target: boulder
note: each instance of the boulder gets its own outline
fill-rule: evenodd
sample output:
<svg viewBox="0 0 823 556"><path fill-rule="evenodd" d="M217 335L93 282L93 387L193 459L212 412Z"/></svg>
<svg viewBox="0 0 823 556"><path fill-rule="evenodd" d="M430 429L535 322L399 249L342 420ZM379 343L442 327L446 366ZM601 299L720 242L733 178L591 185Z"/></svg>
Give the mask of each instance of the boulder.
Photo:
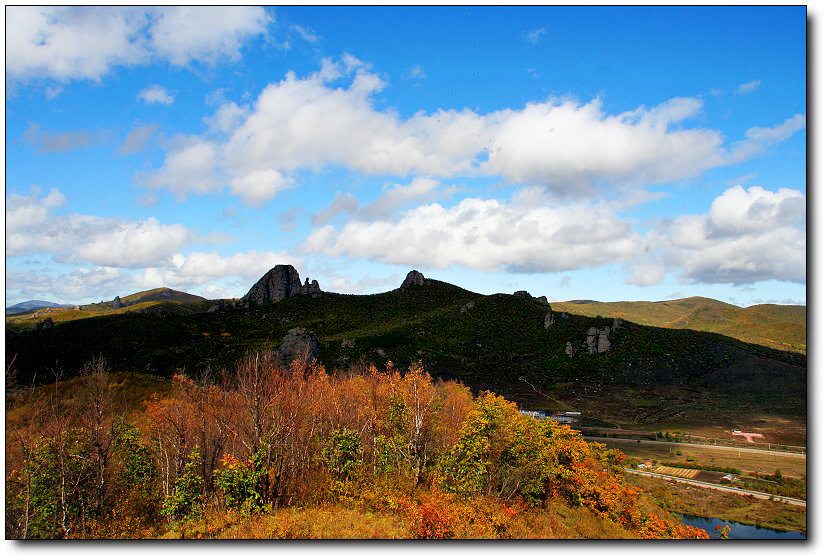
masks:
<svg viewBox="0 0 823 556"><path fill-rule="evenodd" d="M119 296L116 296L112 302L112 307L115 309L119 309L124 307L124 306Z"/></svg>
<svg viewBox="0 0 823 556"><path fill-rule="evenodd" d="M406 288L414 286L421 286L425 285L427 281L423 274L416 270L411 270L407 275L401 285L401 288Z"/></svg>
<svg viewBox="0 0 823 556"><path fill-rule="evenodd" d="M249 291L242 299L243 302L261 303L276 302L293 296L310 294L314 296L318 295L322 292L316 279L310 282L306 277L305 284L301 284L300 277L295 268L290 265L277 265L266 273Z"/></svg>
<svg viewBox="0 0 823 556"><path fill-rule="evenodd" d="M285 363L289 363L296 358L304 358L307 360L318 357L319 343L318 337L312 332L301 327L297 327L288 331L277 351Z"/></svg>

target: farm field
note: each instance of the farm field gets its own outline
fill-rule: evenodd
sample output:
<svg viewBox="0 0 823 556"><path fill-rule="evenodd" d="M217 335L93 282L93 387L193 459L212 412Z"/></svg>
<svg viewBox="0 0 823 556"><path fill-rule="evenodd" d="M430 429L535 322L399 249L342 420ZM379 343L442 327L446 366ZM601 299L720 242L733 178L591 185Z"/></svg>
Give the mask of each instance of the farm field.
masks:
<svg viewBox="0 0 823 556"><path fill-rule="evenodd" d="M779 468L786 477L806 478L806 459L778 452L770 453L747 452L742 450L738 452L699 446L687 445L678 446L649 444L609 439L597 441L605 444L610 448L619 449L630 458L645 459L686 464L689 457L694 458L692 463L710 466L728 466L738 468L744 472L772 473Z"/></svg>

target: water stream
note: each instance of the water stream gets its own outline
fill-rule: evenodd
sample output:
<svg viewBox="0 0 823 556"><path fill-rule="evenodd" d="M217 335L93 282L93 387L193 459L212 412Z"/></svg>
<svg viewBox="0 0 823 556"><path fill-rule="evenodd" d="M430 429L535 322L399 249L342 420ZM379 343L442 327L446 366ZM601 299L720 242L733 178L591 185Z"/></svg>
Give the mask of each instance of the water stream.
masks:
<svg viewBox="0 0 823 556"><path fill-rule="evenodd" d="M706 530L712 539L720 538L720 532L714 528L718 525L722 526L730 525L729 539L768 539L772 540L776 539L787 540L805 540L807 536L803 533L797 532L780 531L772 529L749 525L713 518L700 517L687 514L681 514L684 524L702 528Z"/></svg>

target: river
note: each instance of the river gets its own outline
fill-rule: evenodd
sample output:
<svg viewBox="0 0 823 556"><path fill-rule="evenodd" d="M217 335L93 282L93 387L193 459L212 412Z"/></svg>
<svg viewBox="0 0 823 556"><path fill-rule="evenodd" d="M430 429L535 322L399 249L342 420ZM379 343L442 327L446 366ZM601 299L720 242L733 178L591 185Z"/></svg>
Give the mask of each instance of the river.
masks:
<svg viewBox="0 0 823 556"><path fill-rule="evenodd" d="M720 532L715 529L716 525L724 526L730 525L729 539L735 539L740 540L744 539L793 540L806 540L805 533L780 531L772 529L743 524L714 518L707 518L685 514L681 514L684 524L699 527L705 529L709 534L712 539L720 538Z"/></svg>

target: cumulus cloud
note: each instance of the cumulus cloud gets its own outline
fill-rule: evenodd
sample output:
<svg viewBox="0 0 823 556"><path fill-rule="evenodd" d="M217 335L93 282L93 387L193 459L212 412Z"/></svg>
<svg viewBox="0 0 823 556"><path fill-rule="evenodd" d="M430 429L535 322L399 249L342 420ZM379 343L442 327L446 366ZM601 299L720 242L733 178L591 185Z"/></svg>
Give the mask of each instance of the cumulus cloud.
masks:
<svg viewBox="0 0 823 556"><path fill-rule="evenodd" d="M172 258L172 263L163 268L155 268L145 269L141 278L143 285L159 284L171 287L179 287L183 285L199 285L214 279L234 276L242 278L246 281L257 279L277 264L290 264L299 266L303 262L301 258L283 252L267 251L249 251L226 255L222 255L216 252L192 252L186 255L179 253Z"/></svg>
<svg viewBox="0 0 823 556"><path fill-rule="evenodd" d="M128 66L163 60L181 66L193 61L213 63L222 58L236 60L244 43L256 36L265 35L273 18L263 7L69 7L47 6L9 6L6 13L7 75L12 79L50 78L59 80L82 79L99 80L117 66Z"/></svg>
<svg viewBox="0 0 823 556"><path fill-rule="evenodd" d="M311 233L303 246L310 252L380 261L386 263L444 268L456 265L487 271L538 272L556 272L629 260L644 249L644 239L619 220L609 206L592 203L575 203L559 206L548 205L540 193L532 190L519 191L509 203L491 199L467 198L450 209L436 203L413 208L390 220L375 220L354 219L337 228L328 224Z"/></svg>
<svg viewBox="0 0 823 556"><path fill-rule="evenodd" d="M140 92L138 96L139 99L148 104L158 104L171 105L174 101L174 97L163 87L157 84L153 84Z"/></svg>
<svg viewBox="0 0 823 556"><path fill-rule="evenodd" d="M257 170L231 180L231 189L232 193L240 197L250 205L259 206L276 196L279 192L292 186L294 181L275 170L270 169L266 170Z"/></svg>
<svg viewBox="0 0 823 556"><path fill-rule="evenodd" d="M218 147L215 143L195 137L182 138L178 141L179 145L166 156L163 166L158 170L150 174L146 180L146 185L150 188L166 188L182 200L189 193L207 193L219 188L220 182L216 173L218 165L219 155Z"/></svg>
<svg viewBox="0 0 823 556"><path fill-rule="evenodd" d="M131 155L144 149L156 131L158 126L154 124L149 124L135 127L125 138L118 151L122 155Z"/></svg>
<svg viewBox="0 0 823 556"><path fill-rule="evenodd" d="M806 267L805 195L800 191L786 188L770 191L756 185L747 189L738 186L728 189L714 200L708 213L681 216L672 223L662 243L665 247L665 258L670 265L680 269L683 279L705 283L718 283L745 284L765 280L775 280L806 283Z"/></svg>
<svg viewBox="0 0 823 556"><path fill-rule="evenodd" d="M227 134L233 131L242 121L247 114L247 109L239 106L235 102L223 102L213 114L204 118L204 120L210 131L222 134Z"/></svg>
<svg viewBox="0 0 823 556"><path fill-rule="evenodd" d="M64 196L55 188L42 197L37 190L30 195L11 194L7 199L6 212L6 253L10 256L24 255L36 253L49 253L59 262L71 263L82 262L109 267L123 267L130 268L161 264L183 246L194 240L194 234L181 224L166 225L153 218L140 221L134 221L77 214L55 215L52 210L66 202Z"/></svg>
<svg viewBox="0 0 823 556"><path fill-rule="evenodd" d="M94 267L90 268L80 268L56 275L33 272L6 271L7 296L12 300L44 299L64 303L70 302L77 303L110 299L115 295L130 291L131 277L119 269L108 267Z"/></svg>
<svg viewBox="0 0 823 556"><path fill-rule="evenodd" d="M646 286L650 286L658 284L665 278L666 272L664 267L658 264L642 263L628 265L628 275L624 282L631 285Z"/></svg>
<svg viewBox="0 0 823 556"><path fill-rule="evenodd" d="M301 79L291 71L281 81L267 85L249 108L224 103L207 122L211 132L218 131L227 138L214 141L212 154L220 159L221 170L232 180L260 171L276 171L286 177L301 169L319 170L328 167L339 167L366 175L399 176L427 175L436 178L463 176L498 176L510 183L540 186L562 195L594 194L604 188L666 183L696 176L713 167L737 163L805 128L805 116L797 115L776 126L750 128L745 139L729 146L718 130L686 127L686 122L700 113L703 101L695 98L674 98L654 107L643 107L617 114L607 114L599 98L585 103L576 100L552 98L516 109L506 109L482 114L468 109L419 112L405 119L394 110L377 108L375 98L387 83L358 58L347 54L337 61L324 58L318 71ZM167 163L191 147L185 144L168 152Z"/></svg>
<svg viewBox="0 0 823 556"><path fill-rule="evenodd" d="M172 9L155 9L154 14L154 21L148 33L151 38L153 49L158 55L176 65L184 65L193 60L201 62L212 63L224 56L234 60L239 59L241 46L250 37L264 34L272 18L262 7L229 7L179 6Z"/></svg>

